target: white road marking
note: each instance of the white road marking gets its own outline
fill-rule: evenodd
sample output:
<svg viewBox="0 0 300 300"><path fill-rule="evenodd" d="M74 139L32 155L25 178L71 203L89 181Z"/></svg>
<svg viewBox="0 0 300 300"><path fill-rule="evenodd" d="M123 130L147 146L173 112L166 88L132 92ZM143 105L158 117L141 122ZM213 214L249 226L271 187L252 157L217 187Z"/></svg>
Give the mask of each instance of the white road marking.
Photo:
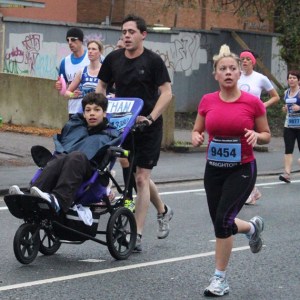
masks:
<svg viewBox="0 0 300 300"><path fill-rule="evenodd" d="M202 189L185 190L179 191L164 192L158 193L161 195L172 195L177 194L190 193L194 193L205 192L205 190L204 188ZM267 187L276 185L280 185L285 184L285 185L288 183L280 182L268 182L270 183L266 183L254 184L257 186L262 186ZM292 183L300 183L300 180L293 180Z"/></svg>
<svg viewBox="0 0 300 300"><path fill-rule="evenodd" d="M96 263L103 262L106 260L94 259L83 259L85 260L79 260L79 261L83 262L87 262Z"/></svg>
<svg viewBox="0 0 300 300"><path fill-rule="evenodd" d="M190 193L194 193L205 192L205 191L204 187L203 189L197 189L187 190L177 191L161 192L158 194L163 195L170 195L179 194ZM256 184L256 186L261 186L268 187L276 185L285 185L288 183L282 182L271 182L267 183L264 183ZM300 180L294 180L290 183L300 183ZM5 210L9 209L5 206L6 207L0 207L0 210Z"/></svg>
<svg viewBox="0 0 300 300"><path fill-rule="evenodd" d="M102 270L80 273L46 279L28 282L10 285L0 287L0 291L12 290L17 289L28 287L36 286L51 283L77 279L87 277L95 276L122 271L154 266L164 264L194 259L211 256L215 256L215 251L210 251L212 252L208 252L191 255L185 256L166 259L155 261L142 263L126 266L111 268ZM248 250L250 246L245 246L241 247L233 248L232 251L233 252Z"/></svg>

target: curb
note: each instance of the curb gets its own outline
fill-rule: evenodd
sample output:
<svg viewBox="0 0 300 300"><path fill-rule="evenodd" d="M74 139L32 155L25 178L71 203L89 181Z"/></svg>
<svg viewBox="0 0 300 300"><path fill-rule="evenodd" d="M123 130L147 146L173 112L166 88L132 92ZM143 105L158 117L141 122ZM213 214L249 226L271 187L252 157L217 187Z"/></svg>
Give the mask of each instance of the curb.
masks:
<svg viewBox="0 0 300 300"><path fill-rule="evenodd" d="M199 152L206 152L207 146L208 145L202 145L199 147L194 147L191 145L173 145L171 146L167 149L176 153L185 153L192 152L190 153Z"/></svg>
<svg viewBox="0 0 300 300"><path fill-rule="evenodd" d="M168 150L178 153L184 153L193 152L191 153L198 152L206 152L207 146L208 145L202 145L199 147L194 147L191 145L173 145L169 147ZM261 145L256 145L253 149L258 152L269 152L269 146Z"/></svg>

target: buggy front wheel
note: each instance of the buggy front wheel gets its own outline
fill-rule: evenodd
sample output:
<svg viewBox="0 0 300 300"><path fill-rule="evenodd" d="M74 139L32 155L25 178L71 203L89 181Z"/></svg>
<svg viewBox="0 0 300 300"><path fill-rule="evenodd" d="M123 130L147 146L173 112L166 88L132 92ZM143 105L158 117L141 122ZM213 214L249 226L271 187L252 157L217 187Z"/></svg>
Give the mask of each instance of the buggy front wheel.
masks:
<svg viewBox="0 0 300 300"><path fill-rule="evenodd" d="M23 223L18 229L15 234L13 243L15 256L20 263L24 264L28 264L32 262L36 257L38 253L40 245L39 230L38 226L34 224L28 223Z"/></svg>
<svg viewBox="0 0 300 300"><path fill-rule="evenodd" d="M40 229L39 236L40 234L40 245L39 250L42 254L47 255L52 255L57 252L61 245L61 244L50 230L46 229Z"/></svg>
<svg viewBox="0 0 300 300"><path fill-rule="evenodd" d="M128 209L124 207L120 207L112 213L109 219L107 226L106 236L107 242L107 246L110 253L115 259L119 260L123 260L128 258L132 252L135 246L137 234L136 222L133 213Z"/></svg>

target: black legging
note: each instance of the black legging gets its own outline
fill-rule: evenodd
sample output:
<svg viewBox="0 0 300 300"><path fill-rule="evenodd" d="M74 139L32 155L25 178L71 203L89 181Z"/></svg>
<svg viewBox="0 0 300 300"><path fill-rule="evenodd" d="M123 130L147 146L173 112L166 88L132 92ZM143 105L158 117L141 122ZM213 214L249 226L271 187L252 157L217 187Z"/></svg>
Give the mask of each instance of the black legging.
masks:
<svg viewBox="0 0 300 300"><path fill-rule="evenodd" d="M297 140L298 148L300 152L300 129L284 127L284 134L283 132L285 147L285 154L293 154L294 149L295 145L295 141Z"/></svg>
<svg viewBox="0 0 300 300"><path fill-rule="evenodd" d="M204 178L204 184L207 196L207 200L210 214L214 227L216 238L226 238L237 233L238 229L234 221L236 217L248 198L255 184L257 173L256 161L254 161L231 168L226 169L212 166L207 163L206 166Z"/></svg>

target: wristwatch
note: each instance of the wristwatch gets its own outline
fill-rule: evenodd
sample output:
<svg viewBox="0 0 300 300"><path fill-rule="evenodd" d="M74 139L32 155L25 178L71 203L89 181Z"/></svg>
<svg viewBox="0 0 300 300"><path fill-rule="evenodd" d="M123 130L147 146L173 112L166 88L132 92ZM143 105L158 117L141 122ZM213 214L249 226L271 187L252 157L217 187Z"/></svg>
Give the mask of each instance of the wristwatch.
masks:
<svg viewBox="0 0 300 300"><path fill-rule="evenodd" d="M152 117L150 113L146 118L153 123L154 123L154 119Z"/></svg>

